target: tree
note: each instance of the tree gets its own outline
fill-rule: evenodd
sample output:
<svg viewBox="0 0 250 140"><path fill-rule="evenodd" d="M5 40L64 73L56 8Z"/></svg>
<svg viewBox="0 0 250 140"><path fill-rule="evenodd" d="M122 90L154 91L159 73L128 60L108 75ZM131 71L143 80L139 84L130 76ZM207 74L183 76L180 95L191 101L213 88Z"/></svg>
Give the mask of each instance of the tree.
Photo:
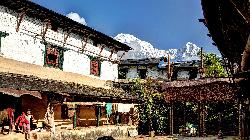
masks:
<svg viewBox="0 0 250 140"><path fill-rule="evenodd" d="M215 54L213 53L203 53L204 66L205 70L204 73L205 71L205 76L208 77L227 77L228 75L225 68L222 65L222 59Z"/></svg>
<svg viewBox="0 0 250 140"><path fill-rule="evenodd" d="M137 79L133 82L135 82L132 87L132 93L138 96L141 100L141 102L139 108L140 117L139 132L142 133L147 134L153 131L156 131L156 133L161 134L165 133L166 117L165 119L166 114L164 114L167 110L165 103L164 99L163 101L163 96L164 95L159 92L161 87L160 83L156 80L154 80L149 78L145 80Z"/></svg>

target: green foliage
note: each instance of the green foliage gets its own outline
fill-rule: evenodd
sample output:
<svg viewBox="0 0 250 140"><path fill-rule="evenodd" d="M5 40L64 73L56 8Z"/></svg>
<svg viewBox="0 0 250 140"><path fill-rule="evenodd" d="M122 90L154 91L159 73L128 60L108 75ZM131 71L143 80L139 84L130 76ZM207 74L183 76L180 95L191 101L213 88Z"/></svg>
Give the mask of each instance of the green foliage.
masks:
<svg viewBox="0 0 250 140"><path fill-rule="evenodd" d="M227 77L228 75L225 69L222 65L222 61L220 57L219 58L216 54L212 53L203 53L203 57L205 70L204 73L205 71L205 76L208 77ZM198 54L199 56L201 52L199 52Z"/></svg>
<svg viewBox="0 0 250 140"><path fill-rule="evenodd" d="M147 79L142 81L141 79L136 79L132 89L133 94L135 94L139 96L139 97L142 101L139 107L140 119L139 129L139 133L148 134L149 131L154 131L158 134L164 134L166 131L167 126L166 125L166 117L166 113L167 109L166 104L163 98L162 94L159 93L160 83L159 83L155 80L151 79Z"/></svg>

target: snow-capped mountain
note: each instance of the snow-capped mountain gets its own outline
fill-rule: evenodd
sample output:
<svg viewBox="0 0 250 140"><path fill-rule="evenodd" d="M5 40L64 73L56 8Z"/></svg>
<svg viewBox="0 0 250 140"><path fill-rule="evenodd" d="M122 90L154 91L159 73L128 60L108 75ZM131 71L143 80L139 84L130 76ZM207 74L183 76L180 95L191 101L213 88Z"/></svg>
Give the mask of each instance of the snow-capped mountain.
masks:
<svg viewBox="0 0 250 140"><path fill-rule="evenodd" d="M126 44L132 48L134 50L131 50L125 53L125 54L122 58L123 60L128 59L136 59L155 58L159 58L165 56L169 53L173 61L185 61L198 60L199 58L197 54L200 50L200 48L194 44L190 42L189 42L182 48L178 49L160 50L155 48L149 43L145 41L143 41L139 39L134 36L129 34L124 34L122 33L113 38L120 42ZM118 56L120 56L124 53L122 52L118 52Z"/></svg>

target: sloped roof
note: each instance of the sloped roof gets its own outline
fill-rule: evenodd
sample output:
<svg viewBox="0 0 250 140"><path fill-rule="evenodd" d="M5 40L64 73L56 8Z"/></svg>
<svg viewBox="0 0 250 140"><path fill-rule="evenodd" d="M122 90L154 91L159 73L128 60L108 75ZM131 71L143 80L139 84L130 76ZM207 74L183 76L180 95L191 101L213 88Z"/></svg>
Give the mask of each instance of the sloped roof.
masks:
<svg viewBox="0 0 250 140"><path fill-rule="evenodd" d="M250 15L249 0L201 0L201 3L205 20L203 21L205 25L208 29L210 33L212 38L222 55L226 57L230 62L239 64L240 66L243 51L244 51L250 31Z"/></svg>
<svg viewBox="0 0 250 140"><path fill-rule="evenodd" d="M169 82L162 83L162 91L164 94L165 99L167 102L174 101L192 101L196 102L209 101L215 101L213 102L222 101L232 101L236 99L236 93L237 95L239 89L236 86L236 85L232 83L230 79L226 78L207 78L203 79L195 80L177 81Z"/></svg>
<svg viewBox="0 0 250 140"><path fill-rule="evenodd" d="M127 45L120 42L94 29L79 23L67 17L56 12L41 6L28 0L2 0L0 3L3 6L16 11L20 13L25 10L27 16L33 17L39 19L43 21L49 19L52 24L55 24L64 30L67 31L71 29L72 31L73 32L81 35L86 36L86 34L91 35L95 38L103 42L109 47L113 47L115 50L120 51L124 51L131 50L131 48Z"/></svg>
<svg viewBox="0 0 250 140"><path fill-rule="evenodd" d="M57 93L68 93L69 95L73 94L98 97L115 97L123 99L136 99L136 97L130 95L122 90L123 89L113 88L109 89L99 88L94 87L75 83L71 82L65 82L56 80L48 79L43 79L35 76L29 75L16 74L12 73L0 72L0 88L10 88L16 90L40 91L47 91Z"/></svg>

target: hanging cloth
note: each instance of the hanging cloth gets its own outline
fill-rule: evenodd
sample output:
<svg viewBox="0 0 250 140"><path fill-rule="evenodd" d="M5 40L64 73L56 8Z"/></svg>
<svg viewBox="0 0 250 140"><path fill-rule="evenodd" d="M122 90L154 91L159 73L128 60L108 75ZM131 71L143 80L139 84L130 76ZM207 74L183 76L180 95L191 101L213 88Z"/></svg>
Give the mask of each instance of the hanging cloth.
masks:
<svg viewBox="0 0 250 140"><path fill-rule="evenodd" d="M106 103L106 112L107 116L110 116L112 113L112 103Z"/></svg>

